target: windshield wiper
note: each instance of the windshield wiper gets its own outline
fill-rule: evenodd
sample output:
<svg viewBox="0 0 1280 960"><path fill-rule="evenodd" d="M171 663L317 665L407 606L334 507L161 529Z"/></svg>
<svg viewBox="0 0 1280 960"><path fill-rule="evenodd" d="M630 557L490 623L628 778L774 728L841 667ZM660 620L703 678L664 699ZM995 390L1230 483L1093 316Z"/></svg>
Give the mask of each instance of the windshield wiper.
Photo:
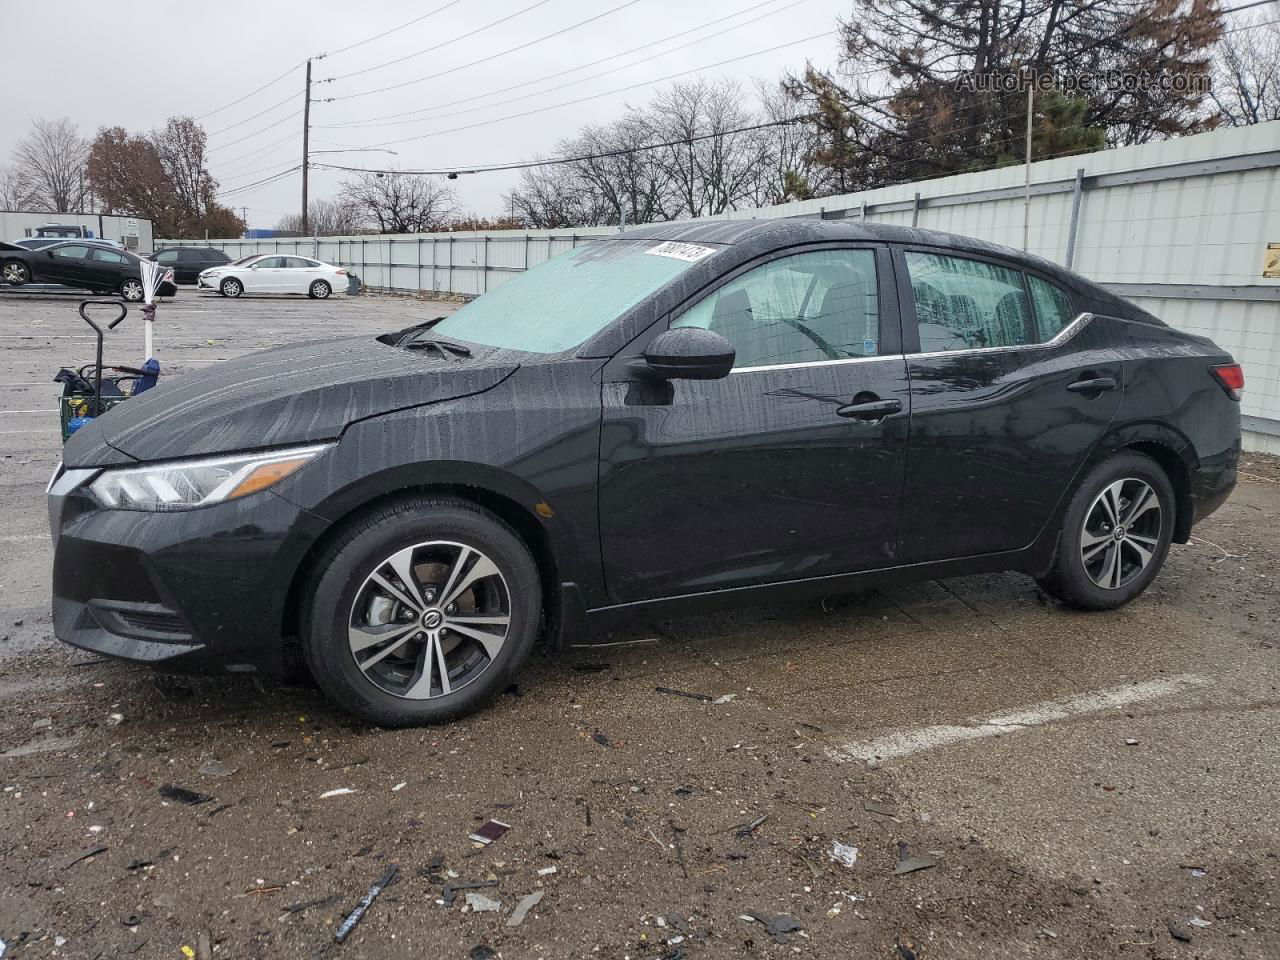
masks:
<svg viewBox="0 0 1280 960"><path fill-rule="evenodd" d="M402 344L405 349L436 350L448 360L451 356L466 357L472 356L470 348L464 345L450 341L437 339L419 337Z"/></svg>

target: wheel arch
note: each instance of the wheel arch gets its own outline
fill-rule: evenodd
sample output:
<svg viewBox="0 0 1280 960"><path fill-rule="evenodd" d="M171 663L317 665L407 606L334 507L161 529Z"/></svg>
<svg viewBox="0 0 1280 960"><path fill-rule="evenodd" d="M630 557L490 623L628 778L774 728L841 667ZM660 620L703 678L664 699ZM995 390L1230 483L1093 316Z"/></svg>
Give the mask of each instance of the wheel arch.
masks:
<svg viewBox="0 0 1280 960"><path fill-rule="evenodd" d="M408 484L401 482L389 486L384 482L371 489L363 483L364 496L347 495L322 512L330 523L310 546L293 572L285 598L280 636L287 638L298 636L307 588L320 558L335 540L363 517L395 501L424 496L446 496L470 502L487 510L509 525L529 550L538 569L544 601L543 639L553 646L560 646L567 616L577 618L578 605L570 599L567 612L563 586L566 559L557 547L555 537L535 512L536 507L529 505L513 490L500 484L474 482L474 478L448 478Z"/></svg>
<svg viewBox="0 0 1280 960"><path fill-rule="evenodd" d="M1098 461L1123 450L1130 450L1149 456L1165 471L1175 491L1175 523L1173 533L1173 542L1188 543L1194 518L1194 506L1192 494L1192 477L1199 465L1193 443L1179 431L1165 423L1149 421L1127 424L1112 431L1099 446L1102 456L1098 457Z"/></svg>

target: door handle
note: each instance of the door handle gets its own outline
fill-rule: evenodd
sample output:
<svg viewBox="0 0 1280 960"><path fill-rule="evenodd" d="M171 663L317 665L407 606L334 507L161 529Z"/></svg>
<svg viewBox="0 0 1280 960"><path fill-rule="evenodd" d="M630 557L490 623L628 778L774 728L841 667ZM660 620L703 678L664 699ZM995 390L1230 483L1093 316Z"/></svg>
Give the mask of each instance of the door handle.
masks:
<svg viewBox="0 0 1280 960"><path fill-rule="evenodd" d="M836 409L837 415L841 417L868 420L879 420L891 414L900 412L903 407L902 401L898 399L888 399L846 404Z"/></svg>
<svg viewBox="0 0 1280 960"><path fill-rule="evenodd" d="M1066 390L1081 393L1097 393L1115 390L1117 386L1116 378L1107 376L1077 380L1067 385Z"/></svg>

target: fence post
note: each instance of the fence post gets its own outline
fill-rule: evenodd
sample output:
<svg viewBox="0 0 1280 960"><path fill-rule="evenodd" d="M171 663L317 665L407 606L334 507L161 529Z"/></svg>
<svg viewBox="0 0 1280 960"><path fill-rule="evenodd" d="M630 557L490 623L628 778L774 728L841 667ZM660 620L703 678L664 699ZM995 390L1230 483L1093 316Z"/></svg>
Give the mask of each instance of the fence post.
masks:
<svg viewBox="0 0 1280 960"><path fill-rule="evenodd" d="M487 292L488 284L488 259L489 235L486 233L483 238L482 251L482 263L481 267L482 279L482 293Z"/></svg>
<svg viewBox="0 0 1280 960"><path fill-rule="evenodd" d="M921 204L921 193L919 192L914 193L913 205L912 226L913 228L917 228Z"/></svg>
<svg viewBox="0 0 1280 960"><path fill-rule="evenodd" d="M422 291L422 236L417 236L417 288L420 294Z"/></svg>
<svg viewBox="0 0 1280 960"><path fill-rule="evenodd" d="M455 293L453 276L454 266L454 248L455 238L453 234L450 234L449 241L449 254L448 261L447 282L450 293Z"/></svg>
<svg viewBox="0 0 1280 960"><path fill-rule="evenodd" d="M1084 187L1084 168L1078 168L1076 172L1072 195L1072 204L1065 260L1065 265L1068 269L1072 269L1077 238L1080 212Z"/></svg>

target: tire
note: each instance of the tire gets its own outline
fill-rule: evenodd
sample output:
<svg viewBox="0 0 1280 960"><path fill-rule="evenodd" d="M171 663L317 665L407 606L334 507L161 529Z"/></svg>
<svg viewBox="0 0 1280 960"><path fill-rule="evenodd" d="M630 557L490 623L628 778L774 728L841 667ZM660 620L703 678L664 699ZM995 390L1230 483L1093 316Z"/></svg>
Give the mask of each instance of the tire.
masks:
<svg viewBox="0 0 1280 960"><path fill-rule="evenodd" d="M1079 485L1067 507L1051 573L1038 581L1043 589L1069 607L1084 610L1118 609L1142 593L1157 575L1167 555L1175 523L1176 499L1172 484L1164 470L1149 456L1128 451L1116 454L1094 468ZM1122 522L1114 523L1116 509Z"/></svg>
<svg viewBox="0 0 1280 960"><path fill-rule="evenodd" d="M407 726L445 721L474 711L504 689L527 658L539 631L542 605L540 578L531 553L513 530L493 514L465 500L417 497L381 507L346 528L318 561L301 619L303 656L319 686L341 707L364 719L383 726ZM405 575L416 579L413 594L406 590ZM448 685L441 682L440 659ZM429 653L431 670L423 669Z"/></svg>
<svg viewBox="0 0 1280 960"><path fill-rule="evenodd" d="M128 302L141 302L144 298L144 289L141 281L129 278L123 281L119 289L121 297Z"/></svg>
<svg viewBox="0 0 1280 960"><path fill-rule="evenodd" d="M225 297L236 298L240 297L244 292L242 283L237 279L233 277L222 280L219 286L219 291L221 295Z"/></svg>
<svg viewBox="0 0 1280 960"><path fill-rule="evenodd" d="M0 264L0 278L11 285L16 286L21 286L31 281L31 272L27 264L17 260L8 260Z"/></svg>
<svg viewBox="0 0 1280 960"><path fill-rule="evenodd" d="M331 287L326 281L320 280L316 280L310 286L308 292L309 297L315 299L327 299L330 295L332 291Z"/></svg>

